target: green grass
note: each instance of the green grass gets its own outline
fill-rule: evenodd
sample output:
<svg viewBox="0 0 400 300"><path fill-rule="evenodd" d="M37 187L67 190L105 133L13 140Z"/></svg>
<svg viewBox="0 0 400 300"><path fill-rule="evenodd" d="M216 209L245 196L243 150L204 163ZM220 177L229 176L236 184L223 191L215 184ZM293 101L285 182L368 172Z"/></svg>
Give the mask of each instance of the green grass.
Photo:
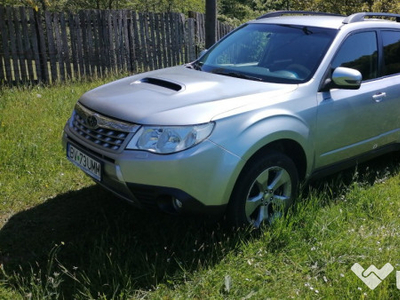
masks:
<svg viewBox="0 0 400 300"><path fill-rule="evenodd" d="M392 154L330 177L306 187L298 203L287 217L260 231L244 230L229 230L214 222L203 222L199 219L171 217L157 212L139 211L98 187L67 161L60 142L63 127L78 97L85 91L103 83L99 80L93 82L60 84L52 87L2 88L0 92L0 299L202 299L280 299L284 298L307 299L392 299L400 297L396 284L395 271L400 271L400 194L400 153ZM349 269L356 262L366 268L373 263L378 268L389 262L396 268L373 292Z"/></svg>

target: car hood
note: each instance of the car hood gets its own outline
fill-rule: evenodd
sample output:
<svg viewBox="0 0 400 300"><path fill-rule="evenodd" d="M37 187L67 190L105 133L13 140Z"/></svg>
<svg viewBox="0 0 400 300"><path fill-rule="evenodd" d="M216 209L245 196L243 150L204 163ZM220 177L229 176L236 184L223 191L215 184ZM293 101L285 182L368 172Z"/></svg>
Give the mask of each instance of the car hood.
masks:
<svg viewBox="0 0 400 300"><path fill-rule="evenodd" d="M279 84L253 81L198 71L182 66L178 66L140 74L109 83L94 89L84 94L79 101L85 106L99 113L122 120L139 124L156 125L183 125L204 123L217 119L219 115L225 115L229 112L261 101L267 105L270 101L275 102L278 97L282 100L282 94L291 92L298 87L293 84Z"/></svg>

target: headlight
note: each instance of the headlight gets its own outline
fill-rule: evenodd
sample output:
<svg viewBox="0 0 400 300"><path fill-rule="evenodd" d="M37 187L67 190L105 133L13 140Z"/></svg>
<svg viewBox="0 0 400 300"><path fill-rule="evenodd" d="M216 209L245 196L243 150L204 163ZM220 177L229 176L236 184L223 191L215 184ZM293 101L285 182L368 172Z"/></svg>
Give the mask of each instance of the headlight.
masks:
<svg viewBox="0 0 400 300"><path fill-rule="evenodd" d="M209 123L205 124L188 126L142 126L140 130L136 133L126 148L131 149L144 150L156 153L167 154L181 151L190 148L206 139L211 133L214 127L214 123Z"/></svg>

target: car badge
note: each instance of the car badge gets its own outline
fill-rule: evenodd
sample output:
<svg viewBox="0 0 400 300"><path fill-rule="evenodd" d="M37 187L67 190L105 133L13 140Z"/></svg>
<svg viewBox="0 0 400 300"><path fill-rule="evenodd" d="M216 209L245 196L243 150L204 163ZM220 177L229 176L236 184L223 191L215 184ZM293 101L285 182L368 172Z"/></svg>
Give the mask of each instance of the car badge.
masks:
<svg viewBox="0 0 400 300"><path fill-rule="evenodd" d="M87 126L92 129L96 129L98 124L98 122L96 116L92 115L93 116L88 116L86 120Z"/></svg>

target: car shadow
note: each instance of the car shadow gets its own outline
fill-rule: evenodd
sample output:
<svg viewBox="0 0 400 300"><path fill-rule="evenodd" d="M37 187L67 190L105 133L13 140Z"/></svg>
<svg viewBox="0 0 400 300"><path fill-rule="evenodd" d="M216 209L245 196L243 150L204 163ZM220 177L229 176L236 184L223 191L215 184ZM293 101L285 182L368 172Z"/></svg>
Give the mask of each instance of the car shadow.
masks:
<svg viewBox="0 0 400 300"><path fill-rule="evenodd" d="M150 289L160 283L165 283L177 273L183 270L190 272L201 266L206 267L219 262L222 257L237 247L234 235L245 235L242 231L222 228L214 220L205 220L199 217L180 217L167 215L160 212L137 209L96 185L60 195L32 208L13 215L0 230L0 261L6 274L18 274L18 278L28 278L38 274L64 274L61 287L64 298L72 297L74 292L71 287L84 282L85 278L89 281L87 284L94 292L109 295L115 294L113 283L120 285L129 278L134 289Z"/></svg>

